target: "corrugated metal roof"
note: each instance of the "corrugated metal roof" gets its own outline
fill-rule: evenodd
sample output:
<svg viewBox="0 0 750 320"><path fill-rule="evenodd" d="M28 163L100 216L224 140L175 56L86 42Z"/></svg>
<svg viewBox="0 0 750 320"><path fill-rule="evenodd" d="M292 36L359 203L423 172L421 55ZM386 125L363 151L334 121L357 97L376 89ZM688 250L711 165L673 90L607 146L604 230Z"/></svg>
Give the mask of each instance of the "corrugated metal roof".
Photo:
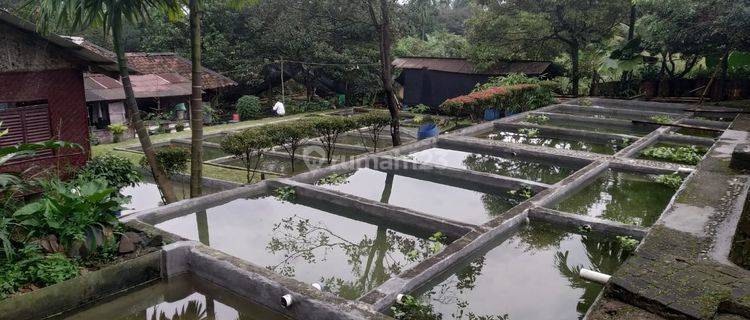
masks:
<svg viewBox="0 0 750 320"><path fill-rule="evenodd" d="M191 84L189 80L177 74L160 74L134 75L130 76L136 98L149 98L166 97L189 96L191 93ZM84 82L87 102L104 101L119 101L125 99L124 90L120 81L98 74L90 74L85 76Z"/></svg>
<svg viewBox="0 0 750 320"><path fill-rule="evenodd" d="M421 57L409 57L405 58L398 58L393 61L393 67L401 69L421 69L466 74L501 75L506 75L510 73L521 73L534 76L543 74L547 72L552 63L548 61L503 61L499 62L489 69L485 70L480 70L474 66L471 62L463 58L443 58Z"/></svg>
<svg viewBox="0 0 750 320"><path fill-rule="evenodd" d="M29 22L23 20L15 16L4 9L0 8L0 21L44 39L54 45L58 46L75 59L79 60L78 63L83 62L83 64L102 71L109 73L117 72L118 70L116 63L107 57L101 55L71 41L63 37L54 34L44 35L38 33L35 25Z"/></svg>

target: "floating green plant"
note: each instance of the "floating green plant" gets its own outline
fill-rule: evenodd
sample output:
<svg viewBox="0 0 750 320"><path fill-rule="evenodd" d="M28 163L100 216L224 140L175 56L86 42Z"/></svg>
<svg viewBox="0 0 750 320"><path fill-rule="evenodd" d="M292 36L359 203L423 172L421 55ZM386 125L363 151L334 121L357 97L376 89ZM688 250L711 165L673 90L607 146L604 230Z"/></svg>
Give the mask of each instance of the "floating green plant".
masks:
<svg viewBox="0 0 750 320"><path fill-rule="evenodd" d="M658 175L654 180L659 183L672 187L674 189L678 189L682 184L684 180L684 178L678 173L671 173L673 174Z"/></svg>
<svg viewBox="0 0 750 320"><path fill-rule="evenodd" d="M698 147L692 145L690 146L663 146L649 147L643 151L642 156L652 159L694 165L698 164L701 160L705 151L698 148Z"/></svg>
<svg viewBox="0 0 750 320"><path fill-rule="evenodd" d="M539 136L539 130L534 128L520 128L519 130L518 128L518 133L525 135L530 138L534 138Z"/></svg>
<svg viewBox="0 0 750 320"><path fill-rule="evenodd" d="M526 117L526 121L532 123L538 124L541 125L546 123L549 121L549 117L545 115L537 114L531 114Z"/></svg>
<svg viewBox="0 0 750 320"><path fill-rule="evenodd" d="M649 118L651 119L651 120L659 124L672 124L674 120L669 116L667 115L655 115Z"/></svg>
<svg viewBox="0 0 750 320"><path fill-rule="evenodd" d="M336 173L334 173L329 175L318 180L316 184L319 185L331 185L333 186L345 184L349 182L349 180L348 180L352 174L350 173L342 174Z"/></svg>
<svg viewBox="0 0 750 320"><path fill-rule="evenodd" d="M294 188L290 186L286 187L282 187L275 189L276 197L279 201L285 202L294 200L296 196L296 192Z"/></svg>

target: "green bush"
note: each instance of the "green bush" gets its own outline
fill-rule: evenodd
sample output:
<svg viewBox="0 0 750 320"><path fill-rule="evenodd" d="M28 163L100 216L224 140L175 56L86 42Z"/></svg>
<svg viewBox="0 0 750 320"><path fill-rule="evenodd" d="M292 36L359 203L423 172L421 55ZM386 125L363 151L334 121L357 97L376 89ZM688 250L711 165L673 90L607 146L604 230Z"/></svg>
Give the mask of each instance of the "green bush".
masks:
<svg viewBox="0 0 750 320"><path fill-rule="evenodd" d="M108 126L108 129L112 134L117 135L124 134L127 130L128 129L126 125L117 123L118 124L112 124Z"/></svg>
<svg viewBox="0 0 750 320"><path fill-rule="evenodd" d="M287 102L286 106L286 110L288 114L294 114L306 112L310 112L328 110L332 108L331 102L326 100L319 100L317 101L291 101Z"/></svg>
<svg viewBox="0 0 750 320"><path fill-rule="evenodd" d="M447 100L440 106L440 110L445 114L458 117L469 117L473 120L478 120L482 118L485 111L489 109L499 109L511 112L522 112L536 109L547 105L554 102L551 92L547 89L536 84L519 84L515 85L498 87L492 87L463 96L458 97Z"/></svg>
<svg viewBox="0 0 750 320"><path fill-rule="evenodd" d="M92 159L79 171L78 176L87 179L101 178L107 181L109 186L119 189L129 186L134 186L142 180L141 174L138 171L133 163L127 159L122 157L110 154L97 156Z"/></svg>
<svg viewBox="0 0 750 320"><path fill-rule="evenodd" d="M170 145L156 149L155 153L157 161L163 171L169 176L186 171L188 166L188 162L190 159L190 153L189 149L183 147L173 146ZM145 168L150 168L150 167L145 156L140 159L140 165Z"/></svg>
<svg viewBox="0 0 750 320"><path fill-rule="evenodd" d="M261 103L259 97L247 95L240 98L237 102L236 107L236 111L239 115L241 120L247 120L260 118L263 115Z"/></svg>
<svg viewBox="0 0 750 320"><path fill-rule="evenodd" d="M362 134L363 138L368 139L373 142L373 152L377 152L378 144L381 135L384 130L389 127L391 120L390 113L387 111L371 111L363 114L359 114L353 117L357 127L362 128L360 134Z"/></svg>
<svg viewBox="0 0 750 320"><path fill-rule="evenodd" d="M489 81L483 84L477 84L472 92L477 92L485 90L490 88L516 85L525 84L539 84L543 82L540 79L532 77L529 77L524 74L516 73L512 73L505 76L491 77Z"/></svg>
<svg viewBox="0 0 750 320"><path fill-rule="evenodd" d="M321 117L313 120L312 126L313 130L320 140L326 152L326 156L328 164L332 163L332 155L335 148L335 143L337 142L339 135L351 130L357 128L357 123L352 118L346 117L340 117L330 116L328 117Z"/></svg>
<svg viewBox="0 0 750 320"><path fill-rule="evenodd" d="M295 162L297 150L310 138L314 135L312 124L309 120L299 120L297 121L274 124L266 126L266 132L272 141L272 144L280 146L286 151L290 158L292 173L295 169Z"/></svg>
<svg viewBox="0 0 750 320"><path fill-rule="evenodd" d="M51 254L46 256L42 254L39 247L35 245L29 245L19 251L19 255L16 259L10 260L0 260L0 299L9 294L13 294L23 287L31 284L41 287L52 285L67 280L71 279L79 275L79 268L75 261L62 254Z"/></svg>
<svg viewBox="0 0 750 320"><path fill-rule="evenodd" d="M220 144L223 151L236 157L242 160L243 164L245 165L247 182L251 183L254 177L254 174L261 162L264 151L274 146L273 141L267 131L267 127L254 127L242 131L238 133L233 133L226 136ZM253 169L253 160L255 160L255 166Z"/></svg>
<svg viewBox="0 0 750 320"><path fill-rule="evenodd" d="M430 112L431 110L432 109L428 106L424 104L418 104L418 105L411 107L410 107L408 111L412 113L419 114L425 114Z"/></svg>
<svg viewBox="0 0 750 320"><path fill-rule="evenodd" d="M659 160L685 164L692 165L696 165L702 160L705 150L692 145L690 146L661 146L649 147L642 152L642 156L649 159Z"/></svg>

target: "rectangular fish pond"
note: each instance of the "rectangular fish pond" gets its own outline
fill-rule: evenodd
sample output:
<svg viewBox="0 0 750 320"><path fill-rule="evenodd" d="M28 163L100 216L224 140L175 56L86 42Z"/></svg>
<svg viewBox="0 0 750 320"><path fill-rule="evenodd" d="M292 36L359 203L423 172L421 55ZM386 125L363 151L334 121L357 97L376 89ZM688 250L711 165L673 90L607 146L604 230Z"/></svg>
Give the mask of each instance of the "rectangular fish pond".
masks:
<svg viewBox="0 0 750 320"><path fill-rule="evenodd" d="M323 290L347 299L355 299L409 267L427 258L442 248L433 241L416 237L405 231L396 231L386 222L354 220L361 217L361 213L350 208L334 207L325 203L306 200L295 200L283 201L271 195L256 198L238 199L222 205L159 223L157 227L189 239L196 240L224 252L273 271L309 284L318 283L323 286Z"/></svg>
<svg viewBox="0 0 750 320"><path fill-rule="evenodd" d="M365 133L361 134L357 133L348 133L340 136L336 142L339 144L351 145L364 147L372 151L374 145L374 141L372 138L372 136ZM392 139L386 128L379 137L377 141L377 146L378 150L383 149L389 148L393 146ZM414 138L401 134L402 145L415 140Z"/></svg>
<svg viewBox="0 0 750 320"><path fill-rule="evenodd" d="M76 311L58 317L55 319L76 320L107 319L112 320L149 320L188 319L193 320L204 319L227 320L247 319L264 320L275 320L290 319L254 303L196 276L186 274L167 280L163 280L147 286L135 289L80 311Z"/></svg>
<svg viewBox="0 0 750 320"><path fill-rule="evenodd" d="M259 164L256 157L251 158L250 167L259 172L266 172L285 176L289 176L309 171L324 166L323 160L307 161L299 157L295 159L293 168L290 158L285 154L277 154L267 154L262 157ZM245 170L245 164L243 160L239 158L230 157L225 160L219 160L219 162L213 162L219 164L233 167L239 170Z"/></svg>
<svg viewBox="0 0 750 320"><path fill-rule="evenodd" d="M157 186L152 179L147 178L140 183L132 187L129 186L122 189L120 194L130 197L130 202L122 206L127 208L121 212L127 214L139 211L158 207L163 205L161 194ZM172 186L177 197L179 200L190 198L190 189L189 184L177 181L172 181ZM203 193L206 194L214 193L220 191L220 190L204 186L203 189Z"/></svg>
<svg viewBox="0 0 750 320"><path fill-rule="evenodd" d="M337 145L334 149L332 155L333 161L341 162L350 160L360 155L366 154L368 151L363 148L354 148L347 146L343 146ZM326 159L326 151L322 146L314 144L302 145L298 150L297 153L301 155L319 158Z"/></svg>
<svg viewBox="0 0 750 320"><path fill-rule="evenodd" d="M432 215L467 223L482 224L500 215L525 199L511 195L509 190L498 189L478 191L455 186L438 178L430 178L431 181L390 173L383 172L367 168L363 168L344 175L345 180L327 184L324 180L318 181L319 186L368 199L406 208Z"/></svg>
<svg viewBox="0 0 750 320"><path fill-rule="evenodd" d="M521 128L515 131L508 129L498 129L477 135L478 138L521 144L549 147L557 149L561 149L592 152L595 153L611 155L628 146L632 141L625 138L619 140L613 140L607 143L588 141L582 137L578 139L567 137L559 137L552 134L547 134L542 130L531 128Z"/></svg>
<svg viewBox="0 0 750 320"><path fill-rule="evenodd" d="M549 126L563 128L597 132L619 134L623 134L637 136L644 136L655 130L659 126L643 124L619 125L614 125L602 124L593 122L577 121L565 119L551 119L544 123L545 126Z"/></svg>
<svg viewBox="0 0 750 320"><path fill-rule="evenodd" d="M204 161L212 160L228 156L228 154L224 153L221 149L213 147L205 146L203 148L203 157ZM174 143L161 143L154 146L158 151L159 148L170 147L175 147L184 148L190 150L190 144ZM142 147L139 145L126 148L128 150L143 153Z"/></svg>
<svg viewBox="0 0 750 320"><path fill-rule="evenodd" d="M668 204L682 180L675 182L667 180L671 175L658 176L647 174L624 172L608 169L582 189L552 207L555 210L594 217L642 227L649 227L654 224Z"/></svg>
<svg viewBox="0 0 750 320"><path fill-rule="evenodd" d="M414 295L421 304L429 306L434 314L441 314L443 319L530 319L539 320L582 319L602 289L602 285L579 278L579 269L584 268L608 274L613 274L630 254L632 247L624 244L613 237L609 238L592 232L581 232L571 229L555 227L545 223L533 222L520 227L512 235L494 241L456 266L417 289Z"/></svg>
<svg viewBox="0 0 750 320"><path fill-rule="evenodd" d="M420 162L430 163L455 168L482 172L539 182L550 184L554 184L565 178L580 168L559 165L535 160L497 156L453 150L441 148L432 148L407 155L406 157Z"/></svg>

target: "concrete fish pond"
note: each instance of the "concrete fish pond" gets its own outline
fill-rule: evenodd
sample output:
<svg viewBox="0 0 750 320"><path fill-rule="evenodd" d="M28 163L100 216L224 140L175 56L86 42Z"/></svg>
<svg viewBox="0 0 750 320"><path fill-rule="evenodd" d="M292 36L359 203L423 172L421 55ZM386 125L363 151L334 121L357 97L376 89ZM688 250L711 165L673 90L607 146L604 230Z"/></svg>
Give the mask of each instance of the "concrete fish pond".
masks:
<svg viewBox="0 0 750 320"><path fill-rule="evenodd" d="M137 288L115 297L109 301L81 310L73 311L53 318L55 319L76 320L104 319L119 320L176 319L204 319L227 320L245 319L262 320L283 320L289 318L240 297L235 294L198 277L185 274L166 280L161 280L141 288Z"/></svg>
<svg viewBox="0 0 750 320"><path fill-rule="evenodd" d="M441 314L445 320L458 315L478 318L487 317L494 319L530 319L549 320L582 318L603 289L603 285L581 279L577 274L584 268L608 274L614 273L635 247L624 248L622 243L615 238L581 230L557 228L547 223L532 223L521 226L508 237L498 238L479 251L415 291L415 297L433 308L435 314Z"/></svg>
<svg viewBox="0 0 750 320"><path fill-rule="evenodd" d="M750 115L738 114L732 123L695 118L688 105L603 99L580 99L483 123L446 134L373 153L360 144L341 148L342 159L306 171L132 213L120 220L173 240L149 257L147 271L125 264L91 278L102 280L88 286L119 289L85 297L50 294L44 303L68 306L51 312L71 316L93 314L143 317L196 307L196 302L220 316L235 317L253 309L271 320L278 316L294 319L408 319L411 313L442 315L442 319L713 319L727 315L750 318L750 271L738 266L737 252L745 252L744 233L734 238L745 205L750 178L732 159L750 139ZM649 147L692 145L701 150L695 161L685 162L641 157ZM0 302L0 314L33 314L34 301L22 295ZM683 126L708 128L713 137L679 134ZM133 299L142 302L135 308L120 312L118 306L134 304ZM667 124L635 124L651 120L656 115ZM535 137L519 132L523 128L537 130ZM126 277L136 271L149 277L135 279ZM178 280L185 274L191 275L188 286ZM305 154L322 161L322 154ZM185 287L172 292L171 285ZM113 292L130 292L114 297ZM205 289L214 285L222 290Z"/></svg>
<svg viewBox="0 0 750 320"><path fill-rule="evenodd" d="M440 251L442 238L439 234L428 240L394 230L386 221L379 224L374 221L366 222L355 220L360 214L355 210L328 205L324 202L299 202L295 200L285 201L273 196L262 196L254 199L238 199L223 205L157 224L159 228L202 243L243 259L254 262L282 275L310 284L317 283L326 291L347 299L354 299L414 264Z"/></svg>

